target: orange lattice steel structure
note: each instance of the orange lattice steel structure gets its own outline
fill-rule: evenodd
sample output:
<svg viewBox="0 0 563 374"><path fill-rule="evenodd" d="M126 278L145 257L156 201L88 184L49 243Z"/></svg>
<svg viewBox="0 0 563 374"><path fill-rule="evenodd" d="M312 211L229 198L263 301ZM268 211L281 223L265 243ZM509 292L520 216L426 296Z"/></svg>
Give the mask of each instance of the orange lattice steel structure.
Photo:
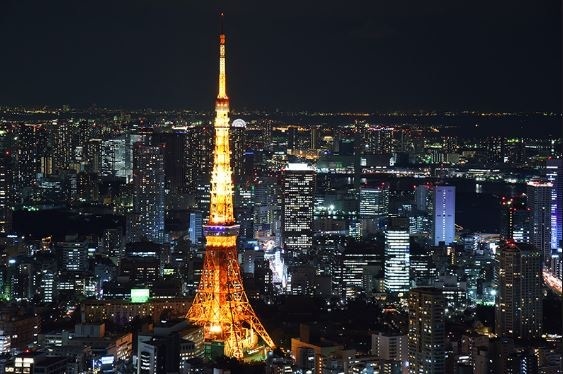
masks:
<svg viewBox="0 0 563 374"><path fill-rule="evenodd" d="M237 255L236 241L240 227L235 224L233 209L233 193L232 172L230 162L229 131L229 99L226 92L225 51L225 35L221 29L220 40L219 91L216 101L214 164L211 179L211 193L210 214L208 222L204 227L206 246L203 269L199 286L192 305L188 312L187 317L191 322L204 327L205 341L221 341L224 345L224 352L226 356L242 359L253 353L264 344L273 349L274 344L250 305L243 287Z"/></svg>

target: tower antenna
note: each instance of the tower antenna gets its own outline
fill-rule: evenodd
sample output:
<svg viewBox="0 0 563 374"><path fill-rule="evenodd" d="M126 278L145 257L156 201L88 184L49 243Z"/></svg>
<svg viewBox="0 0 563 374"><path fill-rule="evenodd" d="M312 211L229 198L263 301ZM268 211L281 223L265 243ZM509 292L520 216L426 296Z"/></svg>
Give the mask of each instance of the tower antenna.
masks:
<svg viewBox="0 0 563 374"><path fill-rule="evenodd" d="M224 34L224 14L222 11L220 14L220 34Z"/></svg>

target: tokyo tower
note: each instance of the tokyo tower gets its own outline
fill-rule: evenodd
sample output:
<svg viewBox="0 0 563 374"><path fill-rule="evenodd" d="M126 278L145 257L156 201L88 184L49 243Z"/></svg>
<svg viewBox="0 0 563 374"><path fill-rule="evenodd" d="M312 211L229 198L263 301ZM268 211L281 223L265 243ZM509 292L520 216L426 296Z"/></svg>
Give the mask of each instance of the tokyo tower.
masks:
<svg viewBox="0 0 563 374"><path fill-rule="evenodd" d="M204 327L205 340L207 343L216 342L223 345L225 356L241 359L256 355L260 351L264 352L265 345L273 349L274 344L250 305L242 283L236 245L239 228L235 223L233 211L233 188L229 140L229 99L226 93L225 48L225 37L221 13L221 33L219 37L219 86L215 109L216 113L214 122L215 136L214 159L211 182L210 214L208 224L204 226L206 244L203 268L200 283L192 305L187 314L187 318L193 323Z"/></svg>

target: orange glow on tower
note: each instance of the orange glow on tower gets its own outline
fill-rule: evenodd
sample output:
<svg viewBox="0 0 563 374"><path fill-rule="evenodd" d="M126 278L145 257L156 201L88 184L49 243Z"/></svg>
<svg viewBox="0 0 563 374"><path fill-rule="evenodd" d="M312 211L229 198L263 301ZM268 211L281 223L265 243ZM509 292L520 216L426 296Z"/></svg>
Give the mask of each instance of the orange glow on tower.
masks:
<svg viewBox="0 0 563 374"><path fill-rule="evenodd" d="M214 162L211 178L211 191L210 214L208 224L203 227L206 240L206 246L203 269L198 289L192 305L186 317L193 323L204 326L205 340L223 342L225 356L241 359L255 353L263 347L274 348L273 342L257 317L250 304L243 287L237 253L236 242L240 227L235 224L233 209L233 188L229 141L229 99L226 92L225 47L226 38L221 25L220 43L218 95L216 101Z"/></svg>

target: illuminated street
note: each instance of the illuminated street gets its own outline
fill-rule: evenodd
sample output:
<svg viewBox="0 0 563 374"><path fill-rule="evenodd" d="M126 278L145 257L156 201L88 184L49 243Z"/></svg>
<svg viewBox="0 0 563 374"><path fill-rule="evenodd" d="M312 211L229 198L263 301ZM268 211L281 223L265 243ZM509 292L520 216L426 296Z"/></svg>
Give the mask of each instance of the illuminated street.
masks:
<svg viewBox="0 0 563 374"><path fill-rule="evenodd" d="M544 282L550 289L556 293L561 296L562 294L562 280L557 278L551 274L552 273L547 270L543 270L543 276Z"/></svg>

